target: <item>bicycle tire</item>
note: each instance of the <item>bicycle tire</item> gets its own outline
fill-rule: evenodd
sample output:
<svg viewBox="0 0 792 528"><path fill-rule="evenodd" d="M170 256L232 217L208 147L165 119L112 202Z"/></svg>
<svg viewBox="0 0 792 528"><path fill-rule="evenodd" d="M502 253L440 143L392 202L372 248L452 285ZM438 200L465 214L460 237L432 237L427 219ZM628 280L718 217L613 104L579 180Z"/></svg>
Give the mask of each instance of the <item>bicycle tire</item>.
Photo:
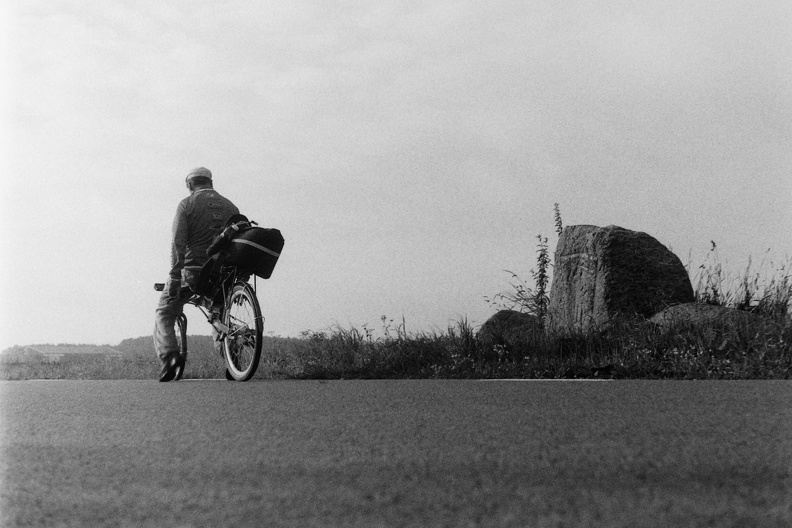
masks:
<svg viewBox="0 0 792 528"><path fill-rule="evenodd" d="M176 335L179 346L181 361L174 379L176 381L182 379L186 365L187 349L187 317L182 313L176 319Z"/></svg>
<svg viewBox="0 0 792 528"><path fill-rule="evenodd" d="M222 351L228 374L236 381L248 381L254 376L260 360L261 355L263 328L263 320L259 303L254 291L247 282L237 282L233 287L226 301L223 316L223 323L228 326L229 330L222 340Z"/></svg>

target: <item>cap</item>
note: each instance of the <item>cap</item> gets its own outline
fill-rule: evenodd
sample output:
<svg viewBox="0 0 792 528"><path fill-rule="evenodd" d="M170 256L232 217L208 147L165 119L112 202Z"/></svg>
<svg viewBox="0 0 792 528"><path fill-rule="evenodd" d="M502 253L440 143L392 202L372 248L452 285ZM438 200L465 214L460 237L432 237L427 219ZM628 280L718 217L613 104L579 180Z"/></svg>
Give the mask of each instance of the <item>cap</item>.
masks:
<svg viewBox="0 0 792 528"><path fill-rule="evenodd" d="M210 181L212 178L212 174L210 170L203 167L199 167L192 170L186 177L186 182L193 178L197 177L201 177L208 178Z"/></svg>

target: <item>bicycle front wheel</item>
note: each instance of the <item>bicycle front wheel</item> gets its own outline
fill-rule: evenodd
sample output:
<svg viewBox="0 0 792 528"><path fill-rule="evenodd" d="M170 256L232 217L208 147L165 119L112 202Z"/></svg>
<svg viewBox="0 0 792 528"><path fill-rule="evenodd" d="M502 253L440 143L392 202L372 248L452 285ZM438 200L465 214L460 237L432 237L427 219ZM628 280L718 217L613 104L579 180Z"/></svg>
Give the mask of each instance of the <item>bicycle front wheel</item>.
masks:
<svg viewBox="0 0 792 528"><path fill-rule="evenodd" d="M177 317L175 325L176 336L180 351L181 361L173 381L175 381L182 379L186 363L187 353L187 317L182 313Z"/></svg>
<svg viewBox="0 0 792 528"><path fill-rule="evenodd" d="M258 366L261 354L263 329L263 320L259 304L254 291L247 283L239 282L234 285L228 298L224 315L224 322L229 331L222 341L223 354L228 376L238 381L247 381L253 377Z"/></svg>

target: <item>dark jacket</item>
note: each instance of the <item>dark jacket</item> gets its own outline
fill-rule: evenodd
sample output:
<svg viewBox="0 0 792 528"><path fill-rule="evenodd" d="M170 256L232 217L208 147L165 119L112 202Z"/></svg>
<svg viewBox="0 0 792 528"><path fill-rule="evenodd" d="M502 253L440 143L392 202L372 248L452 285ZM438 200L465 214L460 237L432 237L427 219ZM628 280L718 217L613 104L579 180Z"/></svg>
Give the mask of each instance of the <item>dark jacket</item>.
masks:
<svg viewBox="0 0 792 528"><path fill-rule="evenodd" d="M210 259L206 254L206 250L215 236L220 233L231 216L239 213L238 208L229 200L222 196L213 189L198 189L179 203L173 225L173 238L172 242L170 279L175 280L181 279L183 269L198 270Z"/></svg>

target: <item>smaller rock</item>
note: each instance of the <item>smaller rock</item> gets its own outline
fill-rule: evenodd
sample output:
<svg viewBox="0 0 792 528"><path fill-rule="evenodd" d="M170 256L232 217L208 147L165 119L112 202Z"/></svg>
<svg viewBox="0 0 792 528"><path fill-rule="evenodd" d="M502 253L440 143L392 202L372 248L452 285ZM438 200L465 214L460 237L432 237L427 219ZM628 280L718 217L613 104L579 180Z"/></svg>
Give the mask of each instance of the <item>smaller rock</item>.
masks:
<svg viewBox="0 0 792 528"><path fill-rule="evenodd" d="M533 346L543 335L542 325L536 316L512 310L501 310L489 318L482 326L476 335L480 344L486 348L491 349L497 346L502 346L509 350L513 350Z"/></svg>

